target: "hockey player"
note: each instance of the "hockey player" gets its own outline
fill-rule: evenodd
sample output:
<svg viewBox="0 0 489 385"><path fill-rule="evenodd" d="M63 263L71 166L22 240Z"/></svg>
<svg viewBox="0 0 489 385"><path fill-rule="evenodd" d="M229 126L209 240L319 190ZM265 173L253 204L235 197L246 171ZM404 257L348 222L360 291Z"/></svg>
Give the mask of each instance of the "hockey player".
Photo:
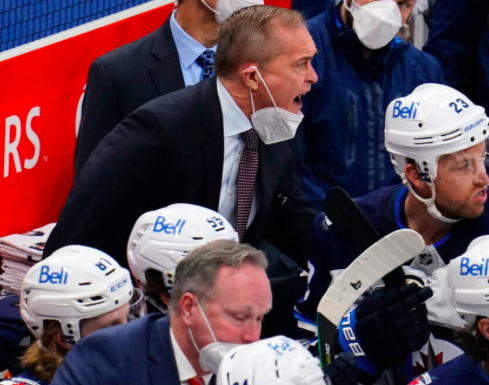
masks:
<svg viewBox="0 0 489 385"><path fill-rule="evenodd" d="M426 246L425 251L415 258L411 266L422 270L428 275L463 253L473 238L489 233L489 217L484 211L489 180L484 163L486 146L485 141L489 133L488 121L483 108L475 105L461 93L447 86L436 84L426 84L416 88L412 94L395 100L390 104L386 112L385 142L393 164L403 183L396 186L385 188L357 199L356 202L381 236L403 228L414 229L423 236ZM314 230L314 245L309 262L310 268L308 292L297 308L302 314L314 319L317 306L330 281L329 275L331 271L347 267L363 250L356 249L354 244L341 237L333 225L328 225L323 214L316 219ZM392 352L387 348L382 351L388 356Z"/></svg>
<svg viewBox="0 0 489 385"><path fill-rule="evenodd" d="M134 292L129 272L108 255L98 250L83 246L66 246L32 267L24 278L20 302L22 319L37 340L27 350L21 362L24 371L10 380L2 381L3 385L27 384L32 385L45 385L50 383L57 369L70 349L82 338L100 329L126 322L129 310L129 304Z"/></svg>
<svg viewBox="0 0 489 385"><path fill-rule="evenodd" d="M473 385L489 383L489 305L487 300L489 293L488 285L489 273L489 237L485 236L472 241L466 253L451 261L447 267L443 268L447 270L448 291L451 303L461 318L464 326L455 333L456 338L464 350L464 354L444 364L414 380L411 385L439 384L448 385L456 384Z"/></svg>
<svg viewBox="0 0 489 385"><path fill-rule="evenodd" d="M145 213L136 222L129 238L127 249L128 263L132 274L145 294L147 304L152 305L154 311L167 312L170 296L174 281L175 270L179 262L195 248L214 240L225 239L238 242L238 235L226 219L215 211L199 206L188 204L174 204L167 207Z"/></svg>
<svg viewBox="0 0 489 385"><path fill-rule="evenodd" d="M342 367L349 369L349 373L342 372L341 379L337 374L341 363L334 363L321 370L318 360L312 356L310 352L299 343L284 336L277 336L245 345L241 345L229 351L220 361L217 371L214 367L212 371L217 372L216 385L238 384L257 385L327 385L349 384L353 385L357 383L355 375L354 366L346 364ZM335 366L333 371L331 366Z"/></svg>

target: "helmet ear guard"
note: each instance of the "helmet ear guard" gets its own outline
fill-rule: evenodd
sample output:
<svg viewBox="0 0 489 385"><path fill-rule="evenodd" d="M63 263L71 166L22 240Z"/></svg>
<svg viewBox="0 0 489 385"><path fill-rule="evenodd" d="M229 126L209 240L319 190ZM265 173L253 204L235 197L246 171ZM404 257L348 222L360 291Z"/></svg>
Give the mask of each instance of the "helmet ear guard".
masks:
<svg viewBox="0 0 489 385"><path fill-rule="evenodd" d="M391 161L397 173L413 195L427 206L428 212L435 218L444 222L453 223L459 221L442 216L435 204L436 195L434 185L438 170L438 161L440 156L457 152L474 146L486 140L489 134L488 122L484 108L473 104L465 95L447 86L436 84L424 84L416 88L411 95L393 100L389 105L386 112L385 129L385 146L391 157ZM421 178L429 185L432 191L432 196L428 199L420 197L414 190L405 173L407 159L414 159Z"/></svg>

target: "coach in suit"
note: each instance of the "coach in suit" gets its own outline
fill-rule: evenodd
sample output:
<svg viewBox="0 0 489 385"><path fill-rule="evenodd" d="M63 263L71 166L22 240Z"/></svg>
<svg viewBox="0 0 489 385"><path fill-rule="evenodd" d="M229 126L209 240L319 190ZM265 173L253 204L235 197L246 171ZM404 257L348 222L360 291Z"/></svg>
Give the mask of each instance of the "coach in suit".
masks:
<svg viewBox="0 0 489 385"><path fill-rule="evenodd" d="M264 254L248 245L241 245L232 241L218 240L196 249L178 265L171 299L169 316L152 315L133 321L128 324L111 327L100 333L96 332L80 341L69 353L52 381L52 385L118 385L122 384L153 385L163 384L168 385L208 385L212 375L202 368L199 361L200 353L204 347L214 342L213 334L218 341L238 344L249 343L259 340L262 318L271 309L271 291L265 270L267 262Z"/></svg>
<svg viewBox="0 0 489 385"><path fill-rule="evenodd" d="M295 159L290 139L300 120L300 98L318 78L309 63L316 51L301 14L279 7L255 6L237 12L223 24L219 38L220 50L216 58L216 77L151 101L132 113L100 143L76 181L45 248L46 255L67 244L89 245L104 251L126 266L125 248L132 226L142 213L175 203L190 203L210 208L220 213L233 224L242 241L255 245L265 238L287 255L305 265L304 245L310 234L315 211L305 199L295 171ZM257 134L250 121L253 97L256 118L252 117ZM278 143L265 144L269 137ZM173 231L171 223L165 231ZM287 125L294 118L296 125Z"/></svg>
<svg viewBox="0 0 489 385"><path fill-rule="evenodd" d="M225 9L221 6L216 8L217 0L206 0L206 4L201 0L180 0L177 8L162 26L152 33L136 41L114 50L98 58L91 64L82 109L82 116L75 151L75 177L78 175L91 154L102 139L128 115L142 105L155 98L197 83L213 74L213 62L220 25L218 21L244 5L263 4L263 0L252 0L244 3L240 0L227 0Z"/></svg>

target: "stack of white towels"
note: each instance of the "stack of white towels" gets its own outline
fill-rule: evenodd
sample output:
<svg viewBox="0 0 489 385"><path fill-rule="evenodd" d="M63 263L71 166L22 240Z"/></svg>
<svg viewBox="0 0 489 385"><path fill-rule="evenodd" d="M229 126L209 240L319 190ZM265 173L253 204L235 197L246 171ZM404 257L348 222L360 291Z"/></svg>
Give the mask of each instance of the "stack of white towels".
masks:
<svg viewBox="0 0 489 385"><path fill-rule="evenodd" d="M55 225L55 222L23 234L14 234L0 238L0 258L1 264L0 285L2 289L1 295L12 294L20 296L23 278L31 266L40 261L43 255L44 246L51 232Z"/></svg>

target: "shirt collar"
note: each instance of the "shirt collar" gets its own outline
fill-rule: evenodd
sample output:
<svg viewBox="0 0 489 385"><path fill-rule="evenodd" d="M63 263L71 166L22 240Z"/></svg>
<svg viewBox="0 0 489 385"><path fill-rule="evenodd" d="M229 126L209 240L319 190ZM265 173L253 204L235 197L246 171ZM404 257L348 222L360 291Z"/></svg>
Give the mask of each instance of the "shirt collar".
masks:
<svg viewBox="0 0 489 385"><path fill-rule="evenodd" d="M218 77L217 80L217 89L223 116L224 138L238 135L252 128L252 124L235 102Z"/></svg>
<svg viewBox="0 0 489 385"><path fill-rule="evenodd" d="M195 61L207 48L198 42L186 32L183 30L176 20L175 13L177 11L174 11L171 16L170 21L170 26L171 30L177 49L180 60L183 66L187 69L192 65ZM213 50L212 51L216 52L217 45L213 47L209 49Z"/></svg>
<svg viewBox="0 0 489 385"><path fill-rule="evenodd" d="M181 349L176 340L173 331L170 326L170 337L179 376L179 380L181 383L187 381L192 378L198 375L195 370ZM209 384L212 374L212 373L202 376L205 384Z"/></svg>

